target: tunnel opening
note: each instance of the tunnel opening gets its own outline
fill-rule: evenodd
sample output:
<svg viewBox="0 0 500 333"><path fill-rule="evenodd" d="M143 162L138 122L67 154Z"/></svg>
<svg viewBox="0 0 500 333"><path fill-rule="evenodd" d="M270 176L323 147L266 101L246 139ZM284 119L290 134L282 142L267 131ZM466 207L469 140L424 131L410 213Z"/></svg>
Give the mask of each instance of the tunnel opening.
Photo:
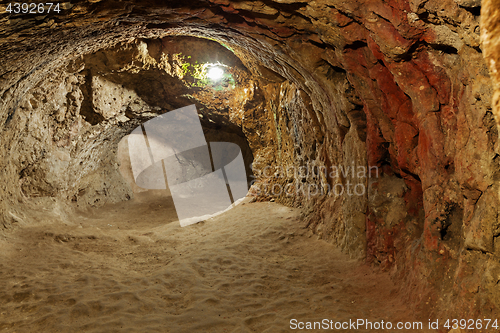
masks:
<svg viewBox="0 0 500 333"><path fill-rule="evenodd" d="M210 146L225 142L237 145L243 158L246 184L245 196L254 177L252 172L253 154L243 130L244 113L246 108L250 113L255 111L247 106L259 103L248 92L256 89L256 84L250 79L251 75L230 49L211 40L191 37L170 37L156 40L140 40L133 46L123 45L86 56L81 60L85 67L86 93L84 100L91 100L81 107L91 109L82 115L91 125L96 125L95 118L88 119L87 115L93 113L102 121L118 120L124 128L140 125L144 133L144 125L158 118L177 112L175 108L179 109L191 104L195 105L198 109L197 117L209 148L210 158L214 166L214 159ZM155 178L141 188L136 185L137 178L131 177L130 162L134 157L127 144L122 142L130 139L130 130L122 132L124 136L118 145L118 160L121 175L125 177L133 191L124 198L132 198L136 192L140 193L147 187L158 195L164 181ZM184 177L178 171L174 178L180 177L187 181L185 168L203 169L202 163L193 155L190 161L186 160L182 166ZM178 134L184 136L184 143L196 136L195 129L181 129ZM233 198L234 193L227 184L232 205L243 196L243 188L237 198ZM173 131L177 129L168 127L156 130L158 136L167 131ZM72 201L78 204L80 194L86 195L85 191L80 191L73 196ZM164 194L171 203L171 193L168 184ZM144 63L142 68L135 67L134 62L138 59ZM179 159L188 153L178 152L175 156ZM163 166L165 176L170 173L168 167ZM201 146L194 152L200 155ZM153 140L155 136L149 136L149 141ZM129 152L128 158L122 157ZM94 201L98 208L99 201ZM229 163L237 156L233 156Z"/></svg>

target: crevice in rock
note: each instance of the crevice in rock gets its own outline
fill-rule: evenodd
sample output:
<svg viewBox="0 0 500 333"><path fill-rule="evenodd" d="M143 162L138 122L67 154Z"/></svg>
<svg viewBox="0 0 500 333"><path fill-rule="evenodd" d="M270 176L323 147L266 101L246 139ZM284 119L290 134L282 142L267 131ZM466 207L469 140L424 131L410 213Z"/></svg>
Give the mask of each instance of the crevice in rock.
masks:
<svg viewBox="0 0 500 333"><path fill-rule="evenodd" d="M458 54L458 50L454 47L450 45L436 44L428 44L431 48L442 52L446 54Z"/></svg>
<svg viewBox="0 0 500 333"><path fill-rule="evenodd" d="M462 233L461 222L463 218L463 209L455 205L451 205L451 206L447 208L445 214L446 218L442 223L440 230L441 240L445 241L451 245L455 248L459 248L462 242L461 237Z"/></svg>
<svg viewBox="0 0 500 333"><path fill-rule="evenodd" d="M344 48L344 50L357 50L361 48L367 47L369 45L364 41L356 41L350 44L347 44Z"/></svg>
<svg viewBox="0 0 500 333"><path fill-rule="evenodd" d="M468 12L472 14L473 16L477 17L481 15L481 6L473 7L460 6Z"/></svg>
<svg viewBox="0 0 500 333"><path fill-rule="evenodd" d="M87 70L85 76L85 81L81 87L82 92L84 96L80 113L84 119L92 125L96 125L104 121L104 117L94 111L93 98L92 79L92 75L90 71L91 70Z"/></svg>

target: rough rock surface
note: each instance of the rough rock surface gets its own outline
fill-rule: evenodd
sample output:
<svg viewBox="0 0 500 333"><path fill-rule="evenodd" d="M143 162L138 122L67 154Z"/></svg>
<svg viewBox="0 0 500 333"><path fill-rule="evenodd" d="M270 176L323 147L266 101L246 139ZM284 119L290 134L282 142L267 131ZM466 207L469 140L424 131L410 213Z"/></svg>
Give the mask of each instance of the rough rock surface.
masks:
<svg viewBox="0 0 500 333"><path fill-rule="evenodd" d="M453 315L461 318L494 317L500 310L500 289L498 197L499 158L497 153L500 88L500 39L498 1L484 0L482 11L485 63L480 37L480 1L459 0L347 1L254 1L202 0L187 2L110 1L66 2L61 13L42 16L0 14L0 51L4 58L0 66L0 167L4 171L0 177L1 220L5 228L24 222L42 206L61 216L73 205L94 205L100 202L125 200L132 192L117 170L116 151L119 140L142 121L193 100L207 106L206 117L229 133L237 133L247 140L260 189L307 183L309 189L277 198L282 203L303 207L307 226L321 238L339 245L351 255L391 270L413 304L437 317ZM175 68L182 68L182 61L164 56L178 54L167 41L183 36L208 38L226 46L241 60L240 71L248 73L235 98L225 104L222 94L213 100L206 90L192 93ZM344 172L312 173L296 176L258 173L268 166L274 171L283 168L341 168ZM364 184L364 195L335 195L335 185ZM163 90L151 82L162 75L177 91L171 97L156 93ZM365 173L345 173L347 167L365 167ZM310 195L310 188L323 189L324 195Z"/></svg>

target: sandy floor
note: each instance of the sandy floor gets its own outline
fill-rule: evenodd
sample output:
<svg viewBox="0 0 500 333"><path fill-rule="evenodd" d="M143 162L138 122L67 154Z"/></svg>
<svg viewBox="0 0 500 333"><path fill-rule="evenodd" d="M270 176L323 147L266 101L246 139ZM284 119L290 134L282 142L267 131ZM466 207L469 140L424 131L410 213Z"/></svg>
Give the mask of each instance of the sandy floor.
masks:
<svg viewBox="0 0 500 333"><path fill-rule="evenodd" d="M373 273L369 268L349 259L332 246L307 235L299 226L298 211L272 203L246 203L216 218L185 228L180 227L171 204L163 198L143 194L137 201L106 207L75 219L71 225L54 224L20 228L8 235L9 240L0 242L0 332L284 332L299 331L290 329L290 319L306 322L327 319L337 321L362 318L374 321L404 321L413 319L395 293L395 288L386 275ZM349 330L349 332L371 332L366 330Z"/></svg>

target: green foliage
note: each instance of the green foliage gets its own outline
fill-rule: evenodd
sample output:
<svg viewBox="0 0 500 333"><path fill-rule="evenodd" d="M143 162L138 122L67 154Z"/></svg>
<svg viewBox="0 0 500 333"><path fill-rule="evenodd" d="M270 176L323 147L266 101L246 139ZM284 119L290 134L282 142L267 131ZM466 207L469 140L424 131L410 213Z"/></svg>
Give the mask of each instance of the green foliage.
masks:
<svg viewBox="0 0 500 333"><path fill-rule="evenodd" d="M185 84L191 87L197 87L202 88L209 87L217 91L221 91L225 89L234 88L236 84L232 74L225 70L223 76L220 80L216 81L211 80L208 76L208 70L210 67L215 65L227 68L226 66L220 64L200 63L197 60L193 63L186 59L191 59L191 56L185 56L181 53L173 55L177 59L182 70L182 74Z"/></svg>
<svg viewBox="0 0 500 333"><path fill-rule="evenodd" d="M229 46L223 43L220 43L221 45L233 53L234 53L234 50Z"/></svg>

